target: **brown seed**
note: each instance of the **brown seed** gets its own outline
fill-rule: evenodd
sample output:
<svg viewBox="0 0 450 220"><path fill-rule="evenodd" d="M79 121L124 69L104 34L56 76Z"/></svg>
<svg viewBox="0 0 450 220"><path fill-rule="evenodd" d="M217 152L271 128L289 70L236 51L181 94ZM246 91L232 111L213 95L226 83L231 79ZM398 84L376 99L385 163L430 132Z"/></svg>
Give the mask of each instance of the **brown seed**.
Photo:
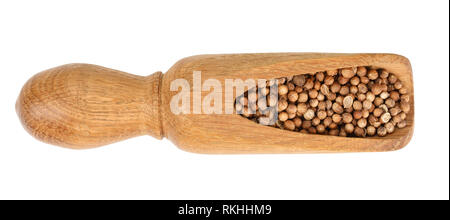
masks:
<svg viewBox="0 0 450 220"><path fill-rule="evenodd" d="M373 115L376 117L380 117L384 112L384 110L380 108L375 108L373 112Z"/></svg>
<svg viewBox="0 0 450 220"><path fill-rule="evenodd" d="M365 85L363 84L367 84L371 81L370 80L368 77L364 76L362 76L361 78L360 76L361 84Z"/></svg>
<svg viewBox="0 0 450 220"><path fill-rule="evenodd" d="M357 91L359 91L357 87L352 85L351 87L350 85L350 93L355 94L359 92Z"/></svg>
<svg viewBox="0 0 450 220"><path fill-rule="evenodd" d="M324 134L326 130L324 125L322 124L320 124L316 126L317 132L320 134Z"/></svg>
<svg viewBox="0 0 450 220"><path fill-rule="evenodd" d="M323 95L328 96L330 92L329 87L327 85L323 84L320 89L320 90Z"/></svg>
<svg viewBox="0 0 450 220"><path fill-rule="evenodd" d="M338 72L338 70L334 69L336 70L328 70L326 71L327 75L331 76L335 76Z"/></svg>
<svg viewBox="0 0 450 220"><path fill-rule="evenodd" d="M347 95L343 100L343 107L346 108L352 107L353 103L353 96Z"/></svg>
<svg viewBox="0 0 450 220"><path fill-rule="evenodd" d="M394 124L391 122L389 122L384 125L387 131L388 134L389 132L389 134L394 132L395 128Z"/></svg>
<svg viewBox="0 0 450 220"><path fill-rule="evenodd" d="M410 96L408 94L404 94L400 96L402 97L400 98L402 102L409 102L410 100Z"/></svg>
<svg viewBox="0 0 450 220"><path fill-rule="evenodd" d="M371 114L375 108L375 105L371 105L373 106L369 109L369 111Z"/></svg>
<svg viewBox="0 0 450 220"><path fill-rule="evenodd" d="M302 128L307 129L311 127L312 126L312 122L310 121L302 121Z"/></svg>
<svg viewBox="0 0 450 220"><path fill-rule="evenodd" d="M332 101L336 99L336 94L334 93L330 93L327 97L327 99Z"/></svg>
<svg viewBox="0 0 450 220"><path fill-rule="evenodd" d="M362 102L366 100L366 95L362 93L358 93L356 96L358 101L361 101Z"/></svg>
<svg viewBox="0 0 450 220"><path fill-rule="evenodd" d="M397 116L401 111L402 110L398 107L394 107L390 109L389 110L389 111L392 117L393 116Z"/></svg>
<svg viewBox="0 0 450 220"><path fill-rule="evenodd" d="M331 117L325 117L327 118L323 119L323 123L325 127L328 127L332 122L332 121Z"/></svg>
<svg viewBox="0 0 450 220"><path fill-rule="evenodd" d="M308 105L304 103L299 103L297 106L297 112L301 115L303 115L308 109Z"/></svg>
<svg viewBox="0 0 450 220"><path fill-rule="evenodd" d="M388 78L389 83L391 84L395 84L397 81L397 77L395 75L391 74L390 74Z"/></svg>
<svg viewBox="0 0 450 220"><path fill-rule="evenodd" d="M387 107L390 108L394 107L396 103L392 98L389 98L384 101L384 102Z"/></svg>
<svg viewBox="0 0 450 220"><path fill-rule="evenodd" d="M362 111L354 111L353 114L353 118L357 120L361 118L362 118Z"/></svg>
<svg viewBox="0 0 450 220"><path fill-rule="evenodd" d="M300 86L296 86L294 90L295 92L299 93L303 92L303 88Z"/></svg>
<svg viewBox="0 0 450 220"><path fill-rule="evenodd" d="M312 89L314 86L314 81L312 79L308 79L305 84L304 87L306 90Z"/></svg>
<svg viewBox="0 0 450 220"><path fill-rule="evenodd" d="M348 113L344 113L343 115L342 113L342 118L344 123L351 123L353 119L353 118L352 114Z"/></svg>
<svg viewBox="0 0 450 220"><path fill-rule="evenodd" d="M278 101L278 112L284 111L288 106L288 104L287 100L283 99L282 99Z"/></svg>
<svg viewBox="0 0 450 220"><path fill-rule="evenodd" d="M338 123L341 122L342 118L342 116L338 114L334 114L332 117L332 119L334 123Z"/></svg>
<svg viewBox="0 0 450 220"><path fill-rule="evenodd" d="M401 82L399 81L398 81L394 84L394 88L398 90L402 88L403 86Z"/></svg>
<svg viewBox="0 0 450 220"><path fill-rule="evenodd" d="M317 133L317 129L315 127L312 127L308 128L308 133L311 134L316 134Z"/></svg>
<svg viewBox="0 0 450 220"><path fill-rule="evenodd" d="M363 103L363 108L367 110L371 109L373 105L371 101L367 100L364 100Z"/></svg>
<svg viewBox="0 0 450 220"><path fill-rule="evenodd" d="M298 101L299 102L303 103L308 101L308 94L305 92L303 92L299 94Z"/></svg>
<svg viewBox="0 0 450 220"><path fill-rule="evenodd" d="M369 115L368 120L368 121L370 125L374 125L379 122L378 118L373 115Z"/></svg>
<svg viewBox="0 0 450 220"><path fill-rule="evenodd" d="M296 113L288 113L288 118L291 119L295 118L297 116Z"/></svg>
<svg viewBox="0 0 450 220"><path fill-rule="evenodd" d="M319 103L320 102L316 99L310 99L309 102L310 107L317 107Z"/></svg>
<svg viewBox="0 0 450 220"><path fill-rule="evenodd" d="M346 84L349 80L349 78L346 78L342 76L339 76L338 79L338 83L342 85Z"/></svg>
<svg viewBox="0 0 450 220"><path fill-rule="evenodd" d="M339 91L340 94L344 96L347 96L345 95L349 94L350 90L348 86L342 86Z"/></svg>
<svg viewBox="0 0 450 220"><path fill-rule="evenodd" d="M285 85L282 85L278 86L278 94L282 95L287 94L289 90L287 86Z"/></svg>
<svg viewBox="0 0 450 220"><path fill-rule="evenodd" d="M339 136L344 137L348 136L347 135L347 134L344 129L341 128L339 132Z"/></svg>
<svg viewBox="0 0 450 220"><path fill-rule="evenodd" d="M372 126L368 126L366 129L368 137L369 136L374 136L376 133L376 128Z"/></svg>
<svg viewBox="0 0 450 220"><path fill-rule="evenodd" d="M382 137L386 136L387 132L387 129L386 128L382 126L381 128L380 126L377 130L377 132L378 136Z"/></svg>
<svg viewBox="0 0 450 220"><path fill-rule="evenodd" d="M353 109L359 111L360 109L361 111L363 106L362 103L359 101L354 101L352 107L353 105Z"/></svg>
<svg viewBox="0 0 450 220"><path fill-rule="evenodd" d="M293 80L292 80L295 85L302 87L305 83L306 80L304 75L297 75L293 77Z"/></svg>
<svg viewBox="0 0 450 220"><path fill-rule="evenodd" d="M315 75L317 80L320 82L324 82L323 81L325 77L325 74L322 72L317 72L319 73L315 73L317 74Z"/></svg>
<svg viewBox="0 0 450 220"><path fill-rule="evenodd" d="M298 93L294 91L290 91L288 94L288 100L291 102L296 102L298 99Z"/></svg>
<svg viewBox="0 0 450 220"><path fill-rule="evenodd" d="M402 122L401 116L400 115L396 115L392 117L392 121L396 124L400 122L401 120ZM391 114L392 116L392 113Z"/></svg>
<svg viewBox="0 0 450 220"><path fill-rule="evenodd" d="M348 79L354 76L356 73L353 68L342 68L344 69L340 69L340 72L342 76Z"/></svg>
<svg viewBox="0 0 450 220"><path fill-rule="evenodd" d="M380 78L386 79L387 77L388 79L389 73L389 72L383 69L384 70L381 70L380 74Z"/></svg>
<svg viewBox="0 0 450 220"><path fill-rule="evenodd" d="M366 85L361 83L361 85L360 83L357 87L358 89L358 92L363 93L367 93L368 91L368 89Z"/></svg>
<svg viewBox="0 0 450 220"><path fill-rule="evenodd" d="M382 114L380 118L380 120L382 123L386 123L389 122L390 118L391 120L391 116L390 113L386 112L387 113Z"/></svg>
<svg viewBox="0 0 450 220"><path fill-rule="evenodd" d="M307 120L312 120L314 118L315 114L314 110L310 109L308 109L303 115L303 117Z"/></svg>
<svg viewBox="0 0 450 220"><path fill-rule="evenodd" d="M402 128L406 127L407 123L406 125L406 120L401 120L403 121L400 121L397 125L398 128Z"/></svg>
<svg viewBox="0 0 450 220"><path fill-rule="evenodd" d="M365 109L364 109L360 112L362 112L362 117L364 118L368 118L370 114L369 110Z"/></svg>
<svg viewBox="0 0 450 220"><path fill-rule="evenodd" d="M378 78L378 74L377 70L373 69L370 69L367 74L367 77L371 80L376 80Z"/></svg>
<svg viewBox="0 0 450 220"><path fill-rule="evenodd" d="M390 94L388 92L384 91L380 93L380 98L385 99L387 99L388 98Z"/></svg>
<svg viewBox="0 0 450 220"><path fill-rule="evenodd" d="M283 122L287 120L288 118L288 113L286 112L280 112L278 115L278 120L282 121Z"/></svg>
<svg viewBox="0 0 450 220"><path fill-rule="evenodd" d="M325 100L325 96L320 92L319 92L316 99L320 101L321 101Z"/></svg>
<svg viewBox="0 0 450 220"><path fill-rule="evenodd" d="M410 107L409 103L405 102L401 102L400 105L401 110L406 113L409 113L410 109Z"/></svg>
<svg viewBox="0 0 450 220"><path fill-rule="evenodd" d="M405 95L403 94L407 94L407 89L403 87L404 88L402 88L398 90L400 94Z"/></svg>
<svg viewBox="0 0 450 220"><path fill-rule="evenodd" d="M390 98L394 100L394 101L398 101L400 98L400 94L396 91L391 91L390 94Z"/></svg>
<svg viewBox="0 0 450 220"><path fill-rule="evenodd" d="M360 78L357 76L355 76L350 79L350 84L356 86L360 83Z"/></svg>
<svg viewBox="0 0 450 220"><path fill-rule="evenodd" d="M378 95L382 93L383 91L383 85L381 84L374 84L371 89L371 90L374 95Z"/></svg>
<svg viewBox="0 0 450 220"><path fill-rule="evenodd" d="M330 92L337 93L340 91L341 87L341 85L339 83L335 82L331 85L330 90L332 91Z"/></svg>
<svg viewBox="0 0 450 220"><path fill-rule="evenodd" d="M290 114L295 113L297 112L297 106L294 104L289 104L286 110L287 113L292 113Z"/></svg>
<svg viewBox="0 0 450 220"><path fill-rule="evenodd" d="M319 101L318 107L317 105L318 110L326 110L327 105L325 101Z"/></svg>
<svg viewBox="0 0 450 220"><path fill-rule="evenodd" d="M267 98L267 101L270 107L272 107L276 105L277 105L278 100L277 96L273 95L269 95Z"/></svg>
<svg viewBox="0 0 450 220"><path fill-rule="evenodd" d="M366 130L362 128L358 127L356 127L354 131L354 134L358 137L365 137L366 135Z"/></svg>
<svg viewBox="0 0 450 220"><path fill-rule="evenodd" d="M325 119L327 116L327 115L326 111L320 110L322 111L318 111L317 113L317 117L321 120Z"/></svg>
<svg viewBox="0 0 450 220"><path fill-rule="evenodd" d="M388 107L384 104L383 104L379 106L382 110L383 109L384 112L388 112L389 111Z"/></svg>
<svg viewBox="0 0 450 220"><path fill-rule="evenodd" d="M333 121L329 126L328 125L329 129L335 129L339 126L335 123Z"/></svg>
<svg viewBox="0 0 450 220"><path fill-rule="evenodd" d="M292 83L288 83L286 84L287 86L289 91L290 91L294 90L296 86Z"/></svg>
<svg viewBox="0 0 450 220"><path fill-rule="evenodd" d="M284 123L284 128L288 130L292 130L291 131L295 129L295 125L293 121L291 120L286 120Z"/></svg>
<svg viewBox="0 0 450 220"><path fill-rule="evenodd" d="M338 114L342 114L344 110L342 107L342 106L335 102L334 104L333 102L332 109L333 111Z"/></svg>
<svg viewBox="0 0 450 220"><path fill-rule="evenodd" d="M365 128L367 124L367 119L363 118L362 118L357 121L357 125L362 128Z"/></svg>
<svg viewBox="0 0 450 220"><path fill-rule="evenodd" d="M278 85L284 84L286 82L286 78L283 77L278 79L277 80Z"/></svg>
<svg viewBox="0 0 450 220"><path fill-rule="evenodd" d="M373 103L376 105L374 106L379 106L383 104L384 102L385 101L381 98L379 97L376 97Z"/></svg>
<svg viewBox="0 0 450 220"><path fill-rule="evenodd" d="M322 85L319 81L315 81L313 89L318 90L316 91L320 90L321 85Z"/></svg>
<svg viewBox="0 0 450 220"><path fill-rule="evenodd" d="M328 134L334 136L338 136L339 134L339 130L337 129L334 129L330 130Z"/></svg>
<svg viewBox="0 0 450 220"><path fill-rule="evenodd" d="M287 83L288 82L292 81L293 77L294 76L287 76L286 79Z"/></svg>
<svg viewBox="0 0 450 220"><path fill-rule="evenodd" d="M401 119L405 120L407 116L405 112L404 112L400 113L400 115Z"/></svg>
<svg viewBox="0 0 450 220"><path fill-rule="evenodd" d="M308 94L309 96L309 98L313 99L317 98L318 95L318 91L316 90L309 90Z"/></svg>
<svg viewBox="0 0 450 220"><path fill-rule="evenodd" d="M352 113L354 111L352 106L348 107L350 108L346 108L343 110L347 113Z"/></svg>
<svg viewBox="0 0 450 220"><path fill-rule="evenodd" d="M296 117L292 120L294 122L295 126L295 127L299 128L301 126L302 122L302 120L300 118Z"/></svg>
<svg viewBox="0 0 450 220"><path fill-rule="evenodd" d="M350 134L353 133L354 129L354 125L349 123L345 124L344 128L346 132L346 133Z"/></svg>
<svg viewBox="0 0 450 220"><path fill-rule="evenodd" d="M321 121L318 117L316 117L311 120L312 121L312 125L315 126L319 125Z"/></svg>
<svg viewBox="0 0 450 220"><path fill-rule="evenodd" d="M326 78L324 80L324 84L328 86L331 86L334 82L334 77L332 76L326 76Z"/></svg>
<svg viewBox="0 0 450 220"><path fill-rule="evenodd" d="M356 74L361 77L366 75L367 73L367 69L364 67L360 67L362 66L358 67L357 68Z"/></svg>
<svg viewBox="0 0 450 220"><path fill-rule="evenodd" d="M366 95L366 100L371 101L369 102L373 102L375 99L375 95L371 92L367 92Z"/></svg>

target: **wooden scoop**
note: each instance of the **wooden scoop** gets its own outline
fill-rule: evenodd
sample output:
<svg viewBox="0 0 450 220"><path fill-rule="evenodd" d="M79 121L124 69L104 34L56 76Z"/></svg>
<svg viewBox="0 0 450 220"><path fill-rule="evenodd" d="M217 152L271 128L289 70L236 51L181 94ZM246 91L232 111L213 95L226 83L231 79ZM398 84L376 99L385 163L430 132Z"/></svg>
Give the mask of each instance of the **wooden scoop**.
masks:
<svg viewBox="0 0 450 220"><path fill-rule="evenodd" d="M406 145L412 137L414 121L414 96L411 66L407 58L392 54L339 54L317 53L274 53L266 54L201 55L185 58L179 61L165 74L158 72L146 77L131 74L94 65L84 64L69 64L47 70L33 76L23 87L16 104L16 110L23 125L28 132L41 141L60 146L79 149L97 147L141 135L150 135L159 139L166 137L183 150L200 153L311 153L334 152L368 152L397 150ZM249 120L237 114L189 114L174 114L170 107L171 99L179 90L171 91L171 82L177 79L186 79L190 87L190 106L191 110L196 95L201 94L202 99L212 92L200 91L195 95L193 89L193 71L201 71L201 82L210 79L216 79L225 89L225 79L270 79L354 66L371 66L377 68L383 68L396 75L407 89L410 96L411 111L407 114L407 127L399 129L385 137L372 137L360 138L305 134L262 125ZM223 107L226 100L223 96Z"/></svg>

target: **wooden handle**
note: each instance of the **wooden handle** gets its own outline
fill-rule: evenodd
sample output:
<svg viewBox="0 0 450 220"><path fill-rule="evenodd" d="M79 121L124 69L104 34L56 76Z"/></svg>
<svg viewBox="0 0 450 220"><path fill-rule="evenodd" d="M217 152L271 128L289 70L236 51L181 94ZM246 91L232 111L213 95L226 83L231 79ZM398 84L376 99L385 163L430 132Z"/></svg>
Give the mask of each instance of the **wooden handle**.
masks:
<svg viewBox="0 0 450 220"><path fill-rule="evenodd" d="M147 134L159 139L162 138L159 104L160 100L159 90L162 73L157 72L147 77L138 76L94 65L84 64L69 64L47 70L37 74L28 81L23 88L16 103L16 110L23 125L33 136L45 142L61 146L76 148L88 148L100 146L133 137Z"/></svg>

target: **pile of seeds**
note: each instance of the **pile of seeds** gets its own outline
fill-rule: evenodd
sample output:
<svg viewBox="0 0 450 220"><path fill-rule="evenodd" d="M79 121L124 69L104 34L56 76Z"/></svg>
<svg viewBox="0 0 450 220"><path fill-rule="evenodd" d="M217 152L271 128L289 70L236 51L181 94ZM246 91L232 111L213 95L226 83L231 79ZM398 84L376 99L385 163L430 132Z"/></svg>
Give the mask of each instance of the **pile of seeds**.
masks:
<svg viewBox="0 0 450 220"><path fill-rule="evenodd" d="M269 81L265 87L250 89L241 96L237 98L235 107L238 113L247 118L261 124L303 133L336 135L349 137L384 136L394 132L396 128L405 128L407 114L410 110L409 97L407 90L396 76L383 69L376 69L368 67L347 68L281 78ZM270 90L276 87L277 91ZM264 101L261 105L262 96ZM272 86L274 83L279 86Z"/></svg>

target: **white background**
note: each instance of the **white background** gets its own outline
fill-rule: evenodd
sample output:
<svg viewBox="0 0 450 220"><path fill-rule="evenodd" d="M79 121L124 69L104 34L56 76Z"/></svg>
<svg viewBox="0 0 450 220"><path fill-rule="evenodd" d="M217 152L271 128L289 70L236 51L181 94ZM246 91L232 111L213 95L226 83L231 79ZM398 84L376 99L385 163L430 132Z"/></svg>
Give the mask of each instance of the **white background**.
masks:
<svg viewBox="0 0 450 220"><path fill-rule="evenodd" d="M449 1L276 1L272 3L261 1L146 1L78 1L1 1L0 6L0 69L2 78L0 89L1 102L0 143L0 199L449 199ZM415 88L415 135L404 149L395 152L311 155L203 155L188 153L180 150L167 140L160 141L147 136L140 137L92 150L77 151L56 147L37 141L22 128L14 109L16 99L22 86L33 74L51 67L73 62L83 62L96 64L140 75L148 75L158 70L165 71L178 60L189 55L219 53L240 53L245 52L385 52L401 54L410 59L413 69Z"/></svg>

